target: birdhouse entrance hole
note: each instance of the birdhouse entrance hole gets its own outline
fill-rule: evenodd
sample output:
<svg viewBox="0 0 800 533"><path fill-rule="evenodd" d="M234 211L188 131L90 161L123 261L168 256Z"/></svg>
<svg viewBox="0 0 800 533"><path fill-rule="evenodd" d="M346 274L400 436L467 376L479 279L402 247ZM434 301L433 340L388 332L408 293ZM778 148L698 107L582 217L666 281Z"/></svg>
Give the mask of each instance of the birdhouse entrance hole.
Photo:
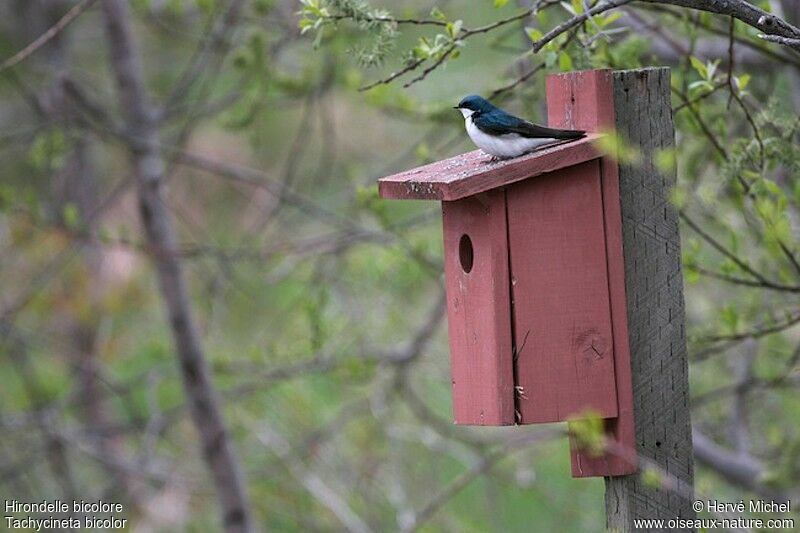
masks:
<svg viewBox="0 0 800 533"><path fill-rule="evenodd" d="M474 253L472 243L470 238L467 234L463 234L459 242L459 255L461 267L465 273L470 273L472 269L473 265Z"/></svg>

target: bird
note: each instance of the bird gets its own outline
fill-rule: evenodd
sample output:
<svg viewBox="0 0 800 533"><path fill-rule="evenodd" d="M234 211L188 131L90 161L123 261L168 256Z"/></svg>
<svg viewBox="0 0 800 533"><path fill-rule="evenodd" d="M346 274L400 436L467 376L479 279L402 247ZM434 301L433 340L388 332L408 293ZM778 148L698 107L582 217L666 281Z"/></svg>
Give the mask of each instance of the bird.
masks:
<svg viewBox="0 0 800 533"><path fill-rule="evenodd" d="M463 98L454 109L458 109L463 115L467 132L472 141L483 151L492 156L492 160L507 159L517 157L535 150L541 147L564 141L579 139L586 135L585 131L578 130L558 129L541 126L509 114L478 95L470 95Z"/></svg>

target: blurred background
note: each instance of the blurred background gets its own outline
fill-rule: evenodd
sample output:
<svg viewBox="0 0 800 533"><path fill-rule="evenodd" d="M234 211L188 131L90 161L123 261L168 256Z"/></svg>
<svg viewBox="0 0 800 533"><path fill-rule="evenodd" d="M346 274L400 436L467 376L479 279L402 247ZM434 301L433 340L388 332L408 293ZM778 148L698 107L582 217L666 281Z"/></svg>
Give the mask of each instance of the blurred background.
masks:
<svg viewBox="0 0 800 533"><path fill-rule="evenodd" d="M479 93L521 116L546 123L543 96L547 73L588 68L671 66L677 153L662 162L667 171L677 162L678 183L671 198L681 212L697 493L723 501L800 496L800 334L800 250L797 245L800 201L800 53L793 47L759 38L760 30L726 16L640 1L594 16L532 52L532 43L596 2L515 1L207 0L8 0L0 4L0 175L0 495L22 501L100 499L124 503L131 531L207 531L249 522L266 531L604 531L603 480L572 480L564 427L475 428L453 426L443 292L440 212L436 202L384 202L377 198L376 178L473 149L454 106L465 94ZM751 1L794 25L800 24L800 4L793 0Z"/></svg>

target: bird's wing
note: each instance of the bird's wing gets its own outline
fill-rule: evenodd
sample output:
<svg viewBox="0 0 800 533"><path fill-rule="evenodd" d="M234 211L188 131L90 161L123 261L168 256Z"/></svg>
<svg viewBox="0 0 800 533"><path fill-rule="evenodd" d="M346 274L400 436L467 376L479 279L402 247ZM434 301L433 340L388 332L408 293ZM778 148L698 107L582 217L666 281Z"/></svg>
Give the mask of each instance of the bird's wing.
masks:
<svg viewBox="0 0 800 533"><path fill-rule="evenodd" d="M532 138L576 139L585 136L585 131L549 128L532 123L509 114L501 110L497 109L490 112L481 114L473 119L474 124L483 132L492 135L518 134L523 137Z"/></svg>

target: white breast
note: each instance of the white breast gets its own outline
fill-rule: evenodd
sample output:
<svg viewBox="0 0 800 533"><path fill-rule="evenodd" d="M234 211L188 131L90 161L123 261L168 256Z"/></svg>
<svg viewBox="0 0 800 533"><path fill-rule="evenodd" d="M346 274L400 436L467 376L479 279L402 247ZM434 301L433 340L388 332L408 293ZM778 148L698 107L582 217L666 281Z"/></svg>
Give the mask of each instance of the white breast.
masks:
<svg viewBox="0 0 800 533"><path fill-rule="evenodd" d="M560 141L558 139L552 138L529 138L523 137L517 134L509 134L498 136L489 135L483 132L474 124L470 115L466 115L465 120L466 130L473 142L483 151L493 156L503 158L511 158L516 157L534 150L540 147Z"/></svg>

